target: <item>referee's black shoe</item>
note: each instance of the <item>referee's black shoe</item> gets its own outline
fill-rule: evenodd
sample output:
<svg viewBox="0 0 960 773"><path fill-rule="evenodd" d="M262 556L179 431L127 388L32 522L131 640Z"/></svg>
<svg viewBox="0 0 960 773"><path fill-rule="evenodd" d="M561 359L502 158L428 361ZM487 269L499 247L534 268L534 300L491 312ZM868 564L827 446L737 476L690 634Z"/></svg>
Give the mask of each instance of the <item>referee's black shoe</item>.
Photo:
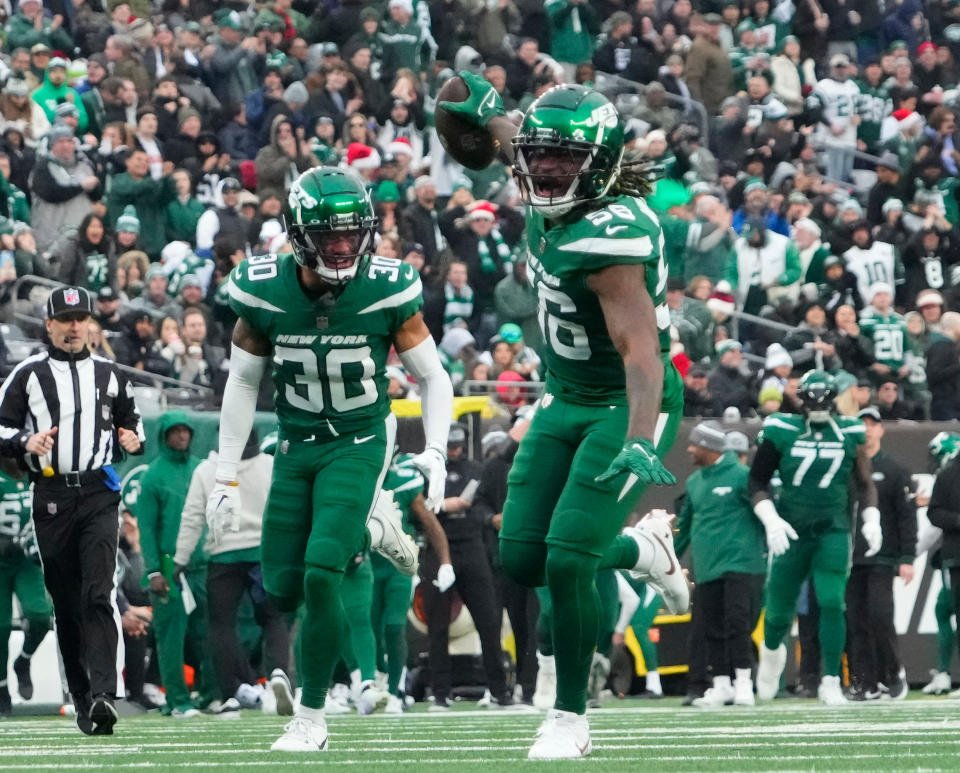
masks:
<svg viewBox="0 0 960 773"><path fill-rule="evenodd" d="M92 734L97 735L109 735L113 734L113 727L118 718L118 713L113 701L112 697L106 694L98 694L94 699L91 707L89 711L89 716L95 726Z"/></svg>
<svg viewBox="0 0 960 773"><path fill-rule="evenodd" d="M85 735L93 735L95 730L93 721L90 717L90 709L93 701L87 696L73 696L74 706L76 717L77 726Z"/></svg>

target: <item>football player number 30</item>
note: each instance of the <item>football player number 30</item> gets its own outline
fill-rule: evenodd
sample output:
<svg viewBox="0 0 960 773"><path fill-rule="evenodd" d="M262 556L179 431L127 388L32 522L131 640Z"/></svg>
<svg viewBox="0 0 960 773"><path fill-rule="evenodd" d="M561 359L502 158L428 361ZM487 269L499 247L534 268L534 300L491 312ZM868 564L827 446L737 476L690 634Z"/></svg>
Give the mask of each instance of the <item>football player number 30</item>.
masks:
<svg viewBox="0 0 960 773"><path fill-rule="evenodd" d="M331 408L341 413L365 407L374 403L378 397L377 388L373 378L376 370L369 346L333 349L319 356L313 349L281 346L274 346L274 359L283 369L292 373L292 382L284 385L284 396L290 406L314 413L321 413L325 407L324 386L326 382ZM322 355L323 360L322 369L320 359ZM349 396L347 386L351 387Z"/></svg>

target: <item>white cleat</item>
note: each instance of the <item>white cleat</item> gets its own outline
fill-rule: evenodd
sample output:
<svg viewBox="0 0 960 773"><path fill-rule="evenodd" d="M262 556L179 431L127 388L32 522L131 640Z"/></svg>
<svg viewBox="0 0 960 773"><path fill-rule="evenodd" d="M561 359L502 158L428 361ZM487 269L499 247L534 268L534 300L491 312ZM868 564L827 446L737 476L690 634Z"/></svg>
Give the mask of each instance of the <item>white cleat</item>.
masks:
<svg viewBox="0 0 960 773"><path fill-rule="evenodd" d="M554 656L543 655L537 651L538 669L535 690L532 700L534 707L541 710L547 710L553 707L556 699L556 668Z"/></svg>
<svg viewBox="0 0 960 773"><path fill-rule="evenodd" d="M728 680L724 683L719 683L715 680L714 685L706 690L703 696L693 700L693 705L702 708L722 708L728 705L732 705L735 698L735 690Z"/></svg>
<svg viewBox="0 0 960 773"><path fill-rule="evenodd" d="M848 705L848 701L844 695L842 689L839 676L832 676L824 675L818 688L818 698L821 703L828 706L844 706Z"/></svg>
<svg viewBox="0 0 960 773"><path fill-rule="evenodd" d="M375 550L392 563L399 572L407 577L417 575L418 565L418 549L414 541L402 528L402 515L389 492L381 491L378 495L376 503L367 524L371 537L371 549Z"/></svg>
<svg viewBox="0 0 960 773"><path fill-rule="evenodd" d="M395 715L404 713L405 707L403 699L395 695L390 694L383 712L386 714L390 714Z"/></svg>
<svg viewBox="0 0 960 773"><path fill-rule="evenodd" d="M373 680L366 680L360 686L359 690L354 699L354 704L359 715L364 716L372 714L378 707L381 701L381 694L377 691Z"/></svg>
<svg viewBox="0 0 960 773"><path fill-rule="evenodd" d="M260 710L261 706L263 689L260 685L254 685L243 683L236 690L235 696L242 708Z"/></svg>
<svg viewBox="0 0 960 773"><path fill-rule="evenodd" d="M537 732L537 739L528 753L528 759L537 760L579 759L591 754L592 746L588 721L585 716L551 708Z"/></svg>
<svg viewBox="0 0 960 773"><path fill-rule="evenodd" d="M337 683L332 686L328 691L325 699L324 710L325 714L329 715L338 714L348 714L353 711L349 704L349 689L344 685Z"/></svg>
<svg viewBox="0 0 960 773"><path fill-rule="evenodd" d="M931 681L922 688L922 693L929 695L942 695L951 691L952 686L950 674L946 672L931 670Z"/></svg>
<svg viewBox="0 0 960 773"><path fill-rule="evenodd" d="M752 679L748 677L741 677L734 680L733 686L734 692L733 704L736 706L755 706L754 684Z"/></svg>
<svg viewBox="0 0 960 773"><path fill-rule="evenodd" d="M328 733L325 721L321 720L321 724L316 724L302 717L295 717L285 726L283 735L272 744L271 751L293 752L297 753L325 751L327 749Z"/></svg>
<svg viewBox="0 0 960 773"><path fill-rule="evenodd" d="M760 648L760 655L756 681L757 697L761 700L773 700L779 691L780 687L780 681L786 662L787 653L785 644L781 643L775 650L768 649L764 643Z"/></svg>
<svg viewBox="0 0 960 773"><path fill-rule="evenodd" d="M282 669L277 668L272 671L269 682L270 691L275 700L275 713L282 716L292 716L294 713L294 701L293 692L288 677Z"/></svg>
<svg viewBox="0 0 960 773"><path fill-rule="evenodd" d="M680 614L688 611L691 585L687 574L681 567L674 550L673 533L671 519L664 517L666 511L652 511L643 517L635 526L624 529L623 534L630 537L639 544L641 555L647 554L646 545L652 546L654 555L652 563L648 566L642 566L638 563L631 571L632 576L647 582L659 593L668 611L673 614Z"/></svg>

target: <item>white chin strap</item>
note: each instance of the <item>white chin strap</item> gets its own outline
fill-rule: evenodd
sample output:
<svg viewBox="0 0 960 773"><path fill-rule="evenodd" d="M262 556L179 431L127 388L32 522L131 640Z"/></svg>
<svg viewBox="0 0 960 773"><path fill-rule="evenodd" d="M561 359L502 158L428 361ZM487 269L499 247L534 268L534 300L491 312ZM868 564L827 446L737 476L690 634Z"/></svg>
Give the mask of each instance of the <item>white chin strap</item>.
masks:
<svg viewBox="0 0 960 773"><path fill-rule="evenodd" d="M808 412L808 418L811 423L826 423L830 421L830 410L815 410Z"/></svg>

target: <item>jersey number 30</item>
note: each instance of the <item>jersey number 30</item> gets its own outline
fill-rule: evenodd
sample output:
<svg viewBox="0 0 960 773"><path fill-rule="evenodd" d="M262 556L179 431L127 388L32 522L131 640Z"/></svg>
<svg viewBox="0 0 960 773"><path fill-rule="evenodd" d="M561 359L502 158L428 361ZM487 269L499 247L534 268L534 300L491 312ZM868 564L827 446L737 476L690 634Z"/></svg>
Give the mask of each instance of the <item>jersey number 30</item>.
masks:
<svg viewBox="0 0 960 773"><path fill-rule="evenodd" d="M331 349L324 355L316 354L313 349L281 346L274 346L274 359L284 375L284 397L289 405L312 413L322 413L325 405L324 388L325 381L330 400L330 406L339 414L365 407L376 402L378 393L374 378L376 368L369 347Z"/></svg>

